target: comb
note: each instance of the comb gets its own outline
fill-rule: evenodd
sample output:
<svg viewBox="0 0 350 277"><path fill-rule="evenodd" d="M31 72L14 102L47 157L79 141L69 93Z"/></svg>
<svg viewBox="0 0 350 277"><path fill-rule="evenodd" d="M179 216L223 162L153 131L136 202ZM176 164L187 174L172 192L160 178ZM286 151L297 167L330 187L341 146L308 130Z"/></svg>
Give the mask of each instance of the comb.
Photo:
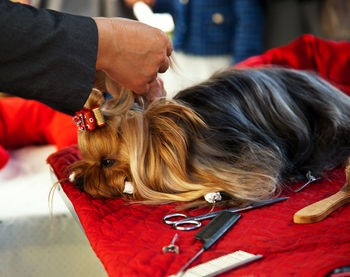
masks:
<svg viewBox="0 0 350 277"><path fill-rule="evenodd" d="M261 254L256 255L240 250L220 257L201 264L191 268L184 272L183 277L211 277L239 267L257 260L263 258ZM175 275L170 276L174 277Z"/></svg>

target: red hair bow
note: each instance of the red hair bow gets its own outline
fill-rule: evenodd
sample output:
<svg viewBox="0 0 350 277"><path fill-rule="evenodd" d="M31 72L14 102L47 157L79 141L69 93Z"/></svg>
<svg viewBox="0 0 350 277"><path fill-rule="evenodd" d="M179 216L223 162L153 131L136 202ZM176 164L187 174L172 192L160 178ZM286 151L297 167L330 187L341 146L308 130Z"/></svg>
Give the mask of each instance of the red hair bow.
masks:
<svg viewBox="0 0 350 277"><path fill-rule="evenodd" d="M84 107L81 111L76 112L76 114L73 118L73 120L77 125L80 130L86 130L91 131L95 129L96 127L100 127L105 125L105 122L102 114L98 106L92 109L88 109Z"/></svg>

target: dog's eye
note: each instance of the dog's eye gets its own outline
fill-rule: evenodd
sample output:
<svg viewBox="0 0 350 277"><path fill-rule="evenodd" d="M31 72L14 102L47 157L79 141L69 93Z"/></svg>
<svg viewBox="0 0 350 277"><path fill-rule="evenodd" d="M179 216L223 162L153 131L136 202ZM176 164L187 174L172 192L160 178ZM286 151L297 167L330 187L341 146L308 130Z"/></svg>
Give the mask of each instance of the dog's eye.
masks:
<svg viewBox="0 0 350 277"><path fill-rule="evenodd" d="M112 165L116 162L115 161L114 159L104 159L102 160L101 161L101 166L104 167L108 168L112 166L114 166Z"/></svg>

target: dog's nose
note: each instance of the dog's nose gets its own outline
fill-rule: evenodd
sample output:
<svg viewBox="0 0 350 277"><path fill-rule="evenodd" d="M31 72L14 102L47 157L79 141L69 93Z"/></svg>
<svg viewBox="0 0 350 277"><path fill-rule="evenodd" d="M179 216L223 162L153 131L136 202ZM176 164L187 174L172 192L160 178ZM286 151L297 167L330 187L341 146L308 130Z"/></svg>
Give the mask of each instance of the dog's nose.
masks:
<svg viewBox="0 0 350 277"><path fill-rule="evenodd" d="M75 181L76 187L82 192L84 192L84 176L81 176L75 179Z"/></svg>

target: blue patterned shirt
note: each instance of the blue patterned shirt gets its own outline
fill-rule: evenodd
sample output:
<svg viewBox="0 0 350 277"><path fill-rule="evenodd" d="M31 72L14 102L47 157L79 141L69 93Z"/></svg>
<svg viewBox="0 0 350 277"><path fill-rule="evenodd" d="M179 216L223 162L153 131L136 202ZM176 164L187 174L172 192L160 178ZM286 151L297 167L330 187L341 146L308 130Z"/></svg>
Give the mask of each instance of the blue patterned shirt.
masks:
<svg viewBox="0 0 350 277"><path fill-rule="evenodd" d="M174 17L175 27L173 38L174 49L188 54L201 55L232 55L235 63L239 62L251 56L257 55L263 53L263 32L264 14L263 5L261 0L157 0L154 8L155 12L168 12Z"/></svg>

